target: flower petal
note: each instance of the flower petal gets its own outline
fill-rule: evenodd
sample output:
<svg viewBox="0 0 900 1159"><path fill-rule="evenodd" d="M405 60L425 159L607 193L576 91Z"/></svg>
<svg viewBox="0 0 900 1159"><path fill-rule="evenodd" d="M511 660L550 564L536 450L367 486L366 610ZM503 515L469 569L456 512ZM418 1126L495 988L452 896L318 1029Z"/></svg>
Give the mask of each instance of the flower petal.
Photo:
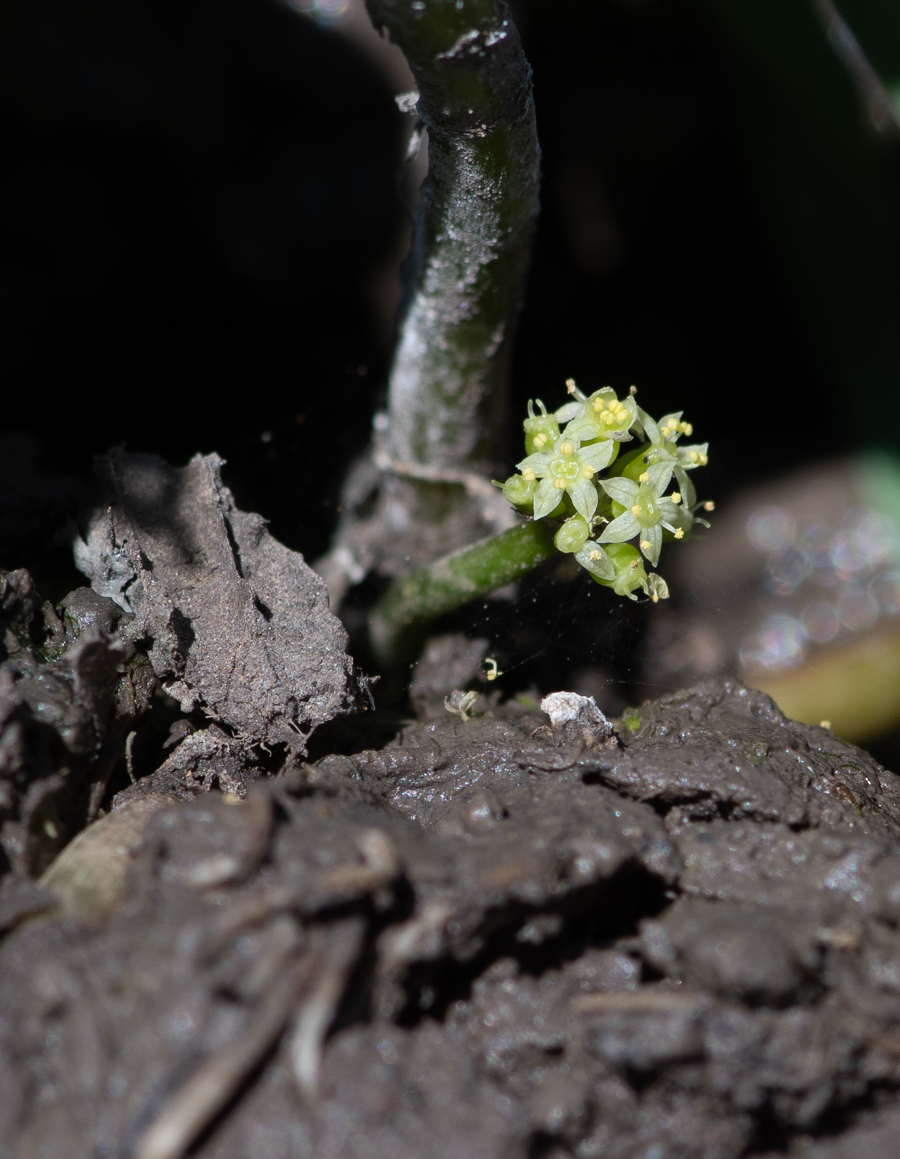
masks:
<svg viewBox="0 0 900 1159"><path fill-rule="evenodd" d="M587 415L570 422L565 429L565 437L573 440L585 441L607 436L606 428L595 422L593 418Z"/></svg>
<svg viewBox="0 0 900 1159"><path fill-rule="evenodd" d="M676 429L672 435L667 432L665 438L670 442L676 442L681 436L681 431L676 428L680 420L683 412L673 412L662 417L658 424L661 429L670 428L674 425Z"/></svg>
<svg viewBox="0 0 900 1159"><path fill-rule="evenodd" d="M585 405L583 402L575 401L571 401L558 409L555 413L555 417L560 424L566 423L579 416L584 413Z"/></svg>
<svg viewBox="0 0 900 1159"><path fill-rule="evenodd" d="M578 457L580 462L590 466L596 471L603 469L609 464L616 446L612 440L604 440L580 449Z"/></svg>
<svg viewBox="0 0 900 1159"><path fill-rule="evenodd" d="M696 491L692 482L680 465L675 467L675 475L679 486L679 490L682 496L682 502L686 508L692 508L697 500Z"/></svg>
<svg viewBox="0 0 900 1159"><path fill-rule="evenodd" d="M642 531L641 551L654 567L657 565L662 544L662 530L661 525L657 524L652 527ZM644 547L645 542L649 544L649 547Z"/></svg>
<svg viewBox="0 0 900 1159"><path fill-rule="evenodd" d="M536 476L541 477L547 474L551 460L551 456L543 452L535 452L521 461L517 466L520 471L530 468L534 471Z"/></svg>
<svg viewBox="0 0 900 1159"><path fill-rule="evenodd" d="M598 493L594 484L585 479L577 479L569 485L568 490L569 495L576 510L586 521L590 522L598 506Z"/></svg>
<svg viewBox="0 0 900 1159"><path fill-rule="evenodd" d="M702 444L693 444L677 448L678 460L679 464L686 470L694 469L698 466L704 465L702 459L708 456L708 443ZM694 462L691 458L692 451L699 456L698 461Z"/></svg>
<svg viewBox="0 0 900 1159"><path fill-rule="evenodd" d="M619 476L608 479L598 481L603 488L610 497L624 506L629 507L635 504L639 490L639 485L632 480Z"/></svg>
<svg viewBox="0 0 900 1159"><path fill-rule="evenodd" d="M637 418L648 440L652 444L656 444L661 441L661 437L658 425L642 408L636 406L636 410Z"/></svg>
<svg viewBox="0 0 900 1159"><path fill-rule="evenodd" d="M660 497L667 488L673 474L674 464L670 462L659 462L649 467L647 472L649 476L649 484L653 489L657 497Z"/></svg>
<svg viewBox="0 0 900 1159"><path fill-rule="evenodd" d="M631 419L629 426L633 425L638 419L638 407L633 397L629 395L622 400L622 404L629 414Z"/></svg>
<svg viewBox="0 0 900 1159"><path fill-rule="evenodd" d="M556 488L552 479L544 477L538 485L533 501L534 519L541 519L551 514L558 505L562 496L560 491Z"/></svg>
<svg viewBox="0 0 900 1159"><path fill-rule="evenodd" d="M632 515L630 511L626 511L611 522L603 531L600 537L600 543L620 543L631 539L641 531L641 527L637 519Z"/></svg>
<svg viewBox="0 0 900 1159"><path fill-rule="evenodd" d="M600 545L589 540L575 556L578 563L597 579L609 582L614 581L616 574L615 567L611 559Z"/></svg>
<svg viewBox="0 0 900 1159"><path fill-rule="evenodd" d="M648 577L649 594L651 599L655 602L661 599L665 599L669 598L669 590L665 580L656 573L651 572Z"/></svg>

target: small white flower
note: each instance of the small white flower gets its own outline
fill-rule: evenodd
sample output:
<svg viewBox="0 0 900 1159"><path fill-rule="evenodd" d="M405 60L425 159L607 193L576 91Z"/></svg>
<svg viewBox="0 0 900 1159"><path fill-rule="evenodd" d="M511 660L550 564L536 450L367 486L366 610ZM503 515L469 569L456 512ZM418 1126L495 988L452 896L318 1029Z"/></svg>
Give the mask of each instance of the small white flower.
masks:
<svg viewBox="0 0 900 1159"><path fill-rule="evenodd" d="M663 494L668 486L674 470L673 463L660 463L648 467L640 476L647 481L639 483L624 477L616 477L601 481L600 484L613 501L625 509L607 525L600 537L600 543L622 543L639 536L639 546L646 558L655 566L658 561L663 539L663 529L675 532L684 521L684 513L681 507Z"/></svg>
<svg viewBox="0 0 900 1159"><path fill-rule="evenodd" d="M558 505L563 493L568 493L577 512L587 521L591 521L597 509L599 498L594 476L609 464L615 449L614 441L606 441L581 448L579 441L565 433L556 439L550 451L540 451L530 455L517 465L523 473L530 471L540 480L534 496L534 518L539 519L550 515Z"/></svg>

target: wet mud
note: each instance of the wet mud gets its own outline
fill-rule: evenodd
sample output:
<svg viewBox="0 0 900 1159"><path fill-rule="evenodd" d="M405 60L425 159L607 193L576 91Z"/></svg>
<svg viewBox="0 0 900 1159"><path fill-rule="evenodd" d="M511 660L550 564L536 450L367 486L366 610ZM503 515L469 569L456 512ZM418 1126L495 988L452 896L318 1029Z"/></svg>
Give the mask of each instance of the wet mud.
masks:
<svg viewBox="0 0 900 1159"><path fill-rule="evenodd" d="M765 696L719 680L644 706L615 721L616 737L591 746L528 703L485 706L470 720L450 714L407 724L385 748L288 764L251 784L245 798L215 790L179 802L170 792L126 792L117 807L68 847L37 886L0 949L0 1063L5 1091L0 1134L8 1155L235 1156L622 1156L692 1157L893 1155L900 1083L900 787L895 776L826 731L786 722ZM93 894L83 866L109 866Z"/></svg>
<svg viewBox="0 0 900 1159"><path fill-rule="evenodd" d="M895 1156L900 1102L900 778L828 731L787 721L768 698L729 679L710 680L607 720L591 702L563 688L543 701L464 694L486 644L447 636L433 641L412 681L416 719L346 716L369 702L320 583L301 558L272 541L260 519L237 511L211 456L176 471L158 460L120 455L104 465L109 500L82 525L77 558L93 582L54 606L42 600L25 570L0 575L0 841L0 1156L245 1159L469 1159L733 1159L785 1155L814 1159Z"/></svg>

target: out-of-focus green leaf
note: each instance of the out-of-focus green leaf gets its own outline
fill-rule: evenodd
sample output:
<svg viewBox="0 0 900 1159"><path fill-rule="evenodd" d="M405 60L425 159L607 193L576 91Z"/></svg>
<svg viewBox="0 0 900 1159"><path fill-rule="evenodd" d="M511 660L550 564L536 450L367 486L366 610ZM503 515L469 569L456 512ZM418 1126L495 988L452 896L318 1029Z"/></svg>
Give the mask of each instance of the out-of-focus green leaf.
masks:
<svg viewBox="0 0 900 1159"><path fill-rule="evenodd" d="M860 442L900 446L900 141L875 132L863 106L858 85L832 45L819 12L809 0L695 0L716 23L744 70L740 95L749 163L783 240L803 308L816 335L836 395L820 405L834 405ZM865 409L853 405L862 388L869 391L885 421L872 431ZM884 26L884 40L893 38L895 0L857 0L858 8L892 10ZM873 14L871 28L857 30L861 44L875 34L877 19ZM850 0L842 0L840 13L850 19Z"/></svg>

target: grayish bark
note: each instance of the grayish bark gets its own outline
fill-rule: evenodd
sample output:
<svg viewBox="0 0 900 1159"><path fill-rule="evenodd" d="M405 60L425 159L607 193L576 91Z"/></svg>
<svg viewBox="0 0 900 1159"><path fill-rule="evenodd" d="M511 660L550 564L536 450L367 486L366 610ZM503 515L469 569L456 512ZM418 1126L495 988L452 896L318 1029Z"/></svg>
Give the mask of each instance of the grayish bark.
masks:
<svg viewBox="0 0 900 1159"><path fill-rule="evenodd" d="M538 202L540 156L536 133L530 69L506 5L498 0L366 0L374 22L389 33L405 53L419 89L418 111L429 135L429 173L417 215L413 250L406 268L406 291L400 333L389 383L387 430L376 434L372 455L351 472L342 500L344 513L330 552L317 564L337 608L348 586L373 569L391 576L516 524L515 514L485 477L506 465L503 432L510 351L522 299Z"/></svg>
<svg viewBox="0 0 900 1159"><path fill-rule="evenodd" d="M532 233L538 207L539 160L530 69L505 3L487 0L367 0L374 21L388 30L407 56L419 89L418 112L429 133L429 173L417 219L408 301L390 379L388 448L392 458L403 462L481 470L497 460L513 329L521 304Z"/></svg>

